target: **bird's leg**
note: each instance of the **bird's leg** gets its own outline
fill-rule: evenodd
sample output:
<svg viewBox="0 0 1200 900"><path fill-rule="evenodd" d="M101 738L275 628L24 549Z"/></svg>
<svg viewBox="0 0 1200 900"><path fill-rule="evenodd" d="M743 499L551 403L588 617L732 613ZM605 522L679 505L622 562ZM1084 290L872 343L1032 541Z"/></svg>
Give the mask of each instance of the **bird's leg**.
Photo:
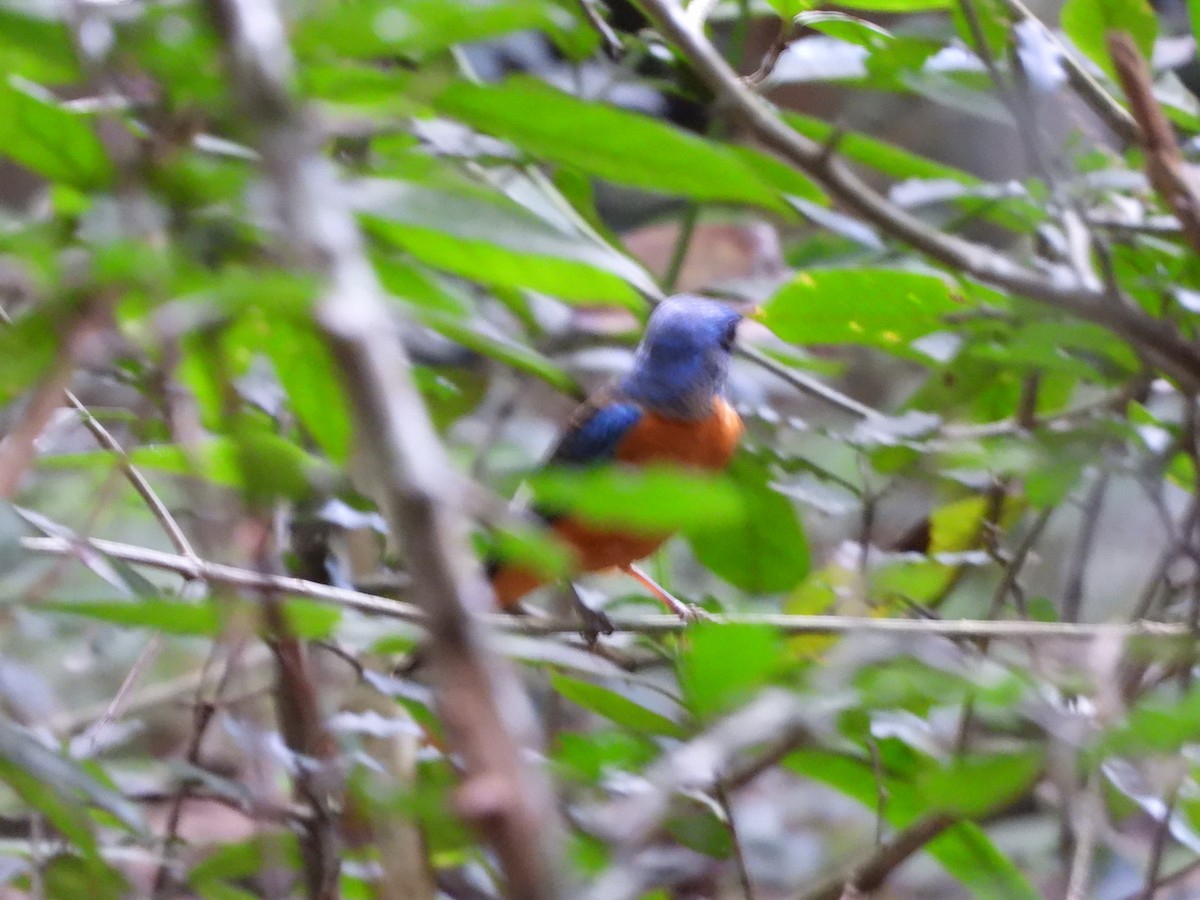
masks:
<svg viewBox="0 0 1200 900"><path fill-rule="evenodd" d="M694 605L683 602L658 585L656 581L634 564L629 564L621 567L621 570L642 584L652 595L666 606L668 610L672 612L687 622L695 622L709 617L704 611Z"/></svg>

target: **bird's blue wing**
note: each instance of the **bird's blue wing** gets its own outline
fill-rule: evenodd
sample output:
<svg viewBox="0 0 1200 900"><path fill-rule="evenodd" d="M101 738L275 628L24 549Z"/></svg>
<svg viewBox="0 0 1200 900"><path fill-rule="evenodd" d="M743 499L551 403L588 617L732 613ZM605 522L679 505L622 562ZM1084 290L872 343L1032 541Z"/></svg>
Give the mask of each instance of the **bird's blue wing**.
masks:
<svg viewBox="0 0 1200 900"><path fill-rule="evenodd" d="M634 403L608 398L587 403L579 409L569 422L562 438L549 460L550 464L581 466L613 460L622 437L639 421L643 414L640 407Z"/></svg>

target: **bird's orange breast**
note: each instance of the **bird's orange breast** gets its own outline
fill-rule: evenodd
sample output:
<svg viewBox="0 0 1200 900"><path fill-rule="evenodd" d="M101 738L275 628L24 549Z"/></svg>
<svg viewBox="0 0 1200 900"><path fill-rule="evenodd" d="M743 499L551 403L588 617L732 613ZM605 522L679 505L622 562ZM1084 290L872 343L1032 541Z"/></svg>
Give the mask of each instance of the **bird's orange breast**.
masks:
<svg viewBox="0 0 1200 900"><path fill-rule="evenodd" d="M707 470L722 470L727 466L737 448L744 429L742 421L731 405L721 397L714 401L713 412L706 418L698 420L681 420L664 417L650 412L644 413L622 438L617 447L615 457L618 462L636 464L658 462L671 463Z"/></svg>

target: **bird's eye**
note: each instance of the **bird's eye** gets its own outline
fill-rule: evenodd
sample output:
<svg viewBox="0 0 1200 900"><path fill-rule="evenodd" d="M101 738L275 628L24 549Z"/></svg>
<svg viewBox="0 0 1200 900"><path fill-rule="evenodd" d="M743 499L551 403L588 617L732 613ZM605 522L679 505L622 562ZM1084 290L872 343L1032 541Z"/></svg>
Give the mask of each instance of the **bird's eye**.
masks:
<svg viewBox="0 0 1200 900"><path fill-rule="evenodd" d="M722 348L727 351L732 350L733 345L737 334L738 322L734 320L726 329L722 335L720 342Z"/></svg>

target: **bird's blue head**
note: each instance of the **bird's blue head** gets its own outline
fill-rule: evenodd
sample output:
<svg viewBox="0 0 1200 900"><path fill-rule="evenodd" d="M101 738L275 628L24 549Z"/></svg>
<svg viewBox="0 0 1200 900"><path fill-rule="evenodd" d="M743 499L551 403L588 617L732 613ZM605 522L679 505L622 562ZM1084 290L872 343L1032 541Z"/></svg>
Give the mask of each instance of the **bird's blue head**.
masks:
<svg viewBox="0 0 1200 900"><path fill-rule="evenodd" d="M634 367L620 384L624 392L653 412L676 419L699 419L711 414L714 399L722 393L727 376L731 352L742 315L727 305L695 296L679 295L661 302L651 315L643 338L637 350Z"/></svg>

